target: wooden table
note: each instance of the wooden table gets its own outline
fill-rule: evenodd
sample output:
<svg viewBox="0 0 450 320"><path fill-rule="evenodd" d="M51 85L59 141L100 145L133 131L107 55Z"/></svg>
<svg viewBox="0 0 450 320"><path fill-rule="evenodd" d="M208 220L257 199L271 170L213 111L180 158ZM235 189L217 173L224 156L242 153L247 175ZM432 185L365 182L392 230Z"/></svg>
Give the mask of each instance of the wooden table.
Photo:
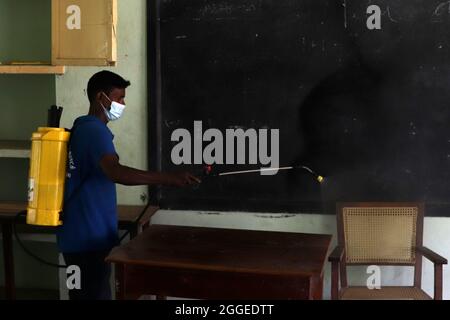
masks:
<svg viewBox="0 0 450 320"><path fill-rule="evenodd" d="M324 268L332 236L328 235L205 228L157 225L151 225L129 243L114 249L106 260L115 264L116 278L116 299L137 299L144 294L201 299L322 299Z"/></svg>
<svg viewBox="0 0 450 320"><path fill-rule="evenodd" d="M5 280L6 298L9 300L15 300L15 293L14 257L13 254L13 225L15 216L20 212L26 210L27 204L26 202L0 202L0 223L2 227L3 243L3 252L5 272ZM135 221L144 208L144 206L127 206L119 205L118 208L119 230L129 230L131 238L135 237L143 227L148 226L151 217L159 208L150 206L138 224ZM25 225L26 223L25 219L19 219L18 223ZM30 230L34 230L32 226L30 226Z"/></svg>

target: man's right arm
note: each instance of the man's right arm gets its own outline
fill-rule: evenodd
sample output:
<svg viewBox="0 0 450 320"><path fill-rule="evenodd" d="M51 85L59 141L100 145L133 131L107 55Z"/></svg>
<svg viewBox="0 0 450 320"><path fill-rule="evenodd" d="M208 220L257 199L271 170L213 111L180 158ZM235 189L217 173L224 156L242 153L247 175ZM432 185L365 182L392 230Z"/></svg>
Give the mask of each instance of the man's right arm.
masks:
<svg viewBox="0 0 450 320"><path fill-rule="evenodd" d="M200 183L200 179L187 172L171 173L155 172L140 170L122 165L119 163L119 159L117 155L104 155L100 161L100 166L105 175L111 180L116 183L129 186L138 185L157 185L178 186L180 187L193 184Z"/></svg>

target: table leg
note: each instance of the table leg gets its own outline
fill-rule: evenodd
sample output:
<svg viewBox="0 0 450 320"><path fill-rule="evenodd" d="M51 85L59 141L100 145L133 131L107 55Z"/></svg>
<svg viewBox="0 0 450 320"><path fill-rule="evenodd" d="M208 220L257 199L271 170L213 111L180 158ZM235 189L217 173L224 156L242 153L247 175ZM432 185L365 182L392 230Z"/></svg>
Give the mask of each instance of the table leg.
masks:
<svg viewBox="0 0 450 320"><path fill-rule="evenodd" d="M319 276L313 276L310 280L310 295L309 299L316 300L322 300L323 298L323 275Z"/></svg>
<svg viewBox="0 0 450 320"><path fill-rule="evenodd" d="M115 284L116 300L125 300L125 282L124 265L122 264L116 264L114 265L115 269Z"/></svg>
<svg viewBox="0 0 450 320"><path fill-rule="evenodd" d="M6 297L7 300L15 300L16 298L15 286L14 263L13 251L12 228L12 223L4 222L2 225L3 245L5 277L5 281Z"/></svg>

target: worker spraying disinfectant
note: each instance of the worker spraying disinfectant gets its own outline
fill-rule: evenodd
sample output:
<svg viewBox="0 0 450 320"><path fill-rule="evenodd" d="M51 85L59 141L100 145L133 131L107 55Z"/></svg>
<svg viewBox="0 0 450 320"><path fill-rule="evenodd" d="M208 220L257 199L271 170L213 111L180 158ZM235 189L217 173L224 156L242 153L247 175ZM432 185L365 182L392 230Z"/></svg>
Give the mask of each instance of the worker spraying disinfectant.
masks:
<svg viewBox="0 0 450 320"><path fill-rule="evenodd" d="M108 71L101 71L92 76L87 85L87 92L90 105L88 114L76 119L70 133L58 128L41 128L33 135L28 196L29 202L27 213L27 223L42 226L56 226L58 249L63 256L67 266L77 266L81 272L81 287L69 290L69 299L80 300L111 300L110 276L112 267L104 261L111 249L119 244L117 214L116 183L126 185L161 185L181 187L201 183L198 178L187 172L168 173L144 171L128 167L121 164L113 143L113 135L107 126L110 121L119 120L125 109L125 92L130 83L115 73ZM47 263L27 250L27 252L43 262Z"/></svg>

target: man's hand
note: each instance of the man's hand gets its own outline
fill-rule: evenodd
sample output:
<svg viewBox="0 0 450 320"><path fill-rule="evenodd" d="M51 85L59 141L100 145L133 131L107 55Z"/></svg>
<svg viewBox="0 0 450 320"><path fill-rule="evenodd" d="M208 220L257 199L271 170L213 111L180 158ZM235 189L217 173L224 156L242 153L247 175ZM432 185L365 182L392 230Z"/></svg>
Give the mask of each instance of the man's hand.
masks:
<svg viewBox="0 0 450 320"><path fill-rule="evenodd" d="M176 172L172 173L167 173L165 174L166 178L166 185L181 187L182 187L199 183L201 183L201 180L190 173L188 172Z"/></svg>

